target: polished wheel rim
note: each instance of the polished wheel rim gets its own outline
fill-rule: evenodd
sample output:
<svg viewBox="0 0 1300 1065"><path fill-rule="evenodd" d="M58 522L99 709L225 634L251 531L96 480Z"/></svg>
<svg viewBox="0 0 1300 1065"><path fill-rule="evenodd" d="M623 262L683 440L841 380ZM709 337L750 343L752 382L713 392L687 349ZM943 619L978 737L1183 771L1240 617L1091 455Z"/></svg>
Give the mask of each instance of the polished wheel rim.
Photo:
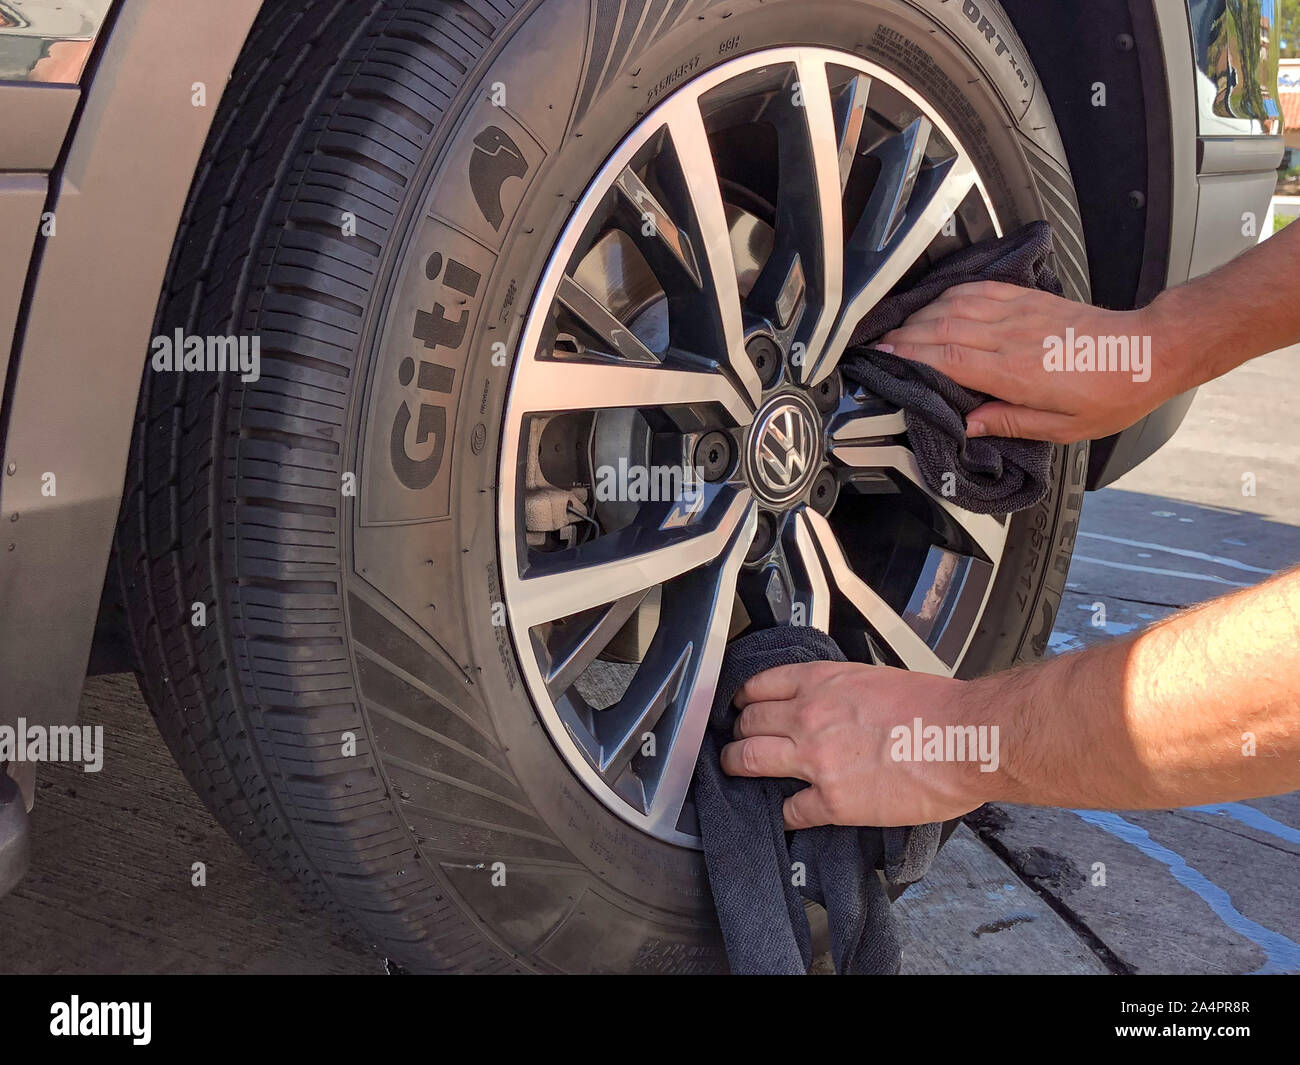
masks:
<svg viewBox="0 0 1300 1065"><path fill-rule="evenodd" d="M843 380L836 368L854 327L882 297L939 257L1002 231L971 156L919 92L895 75L849 54L817 48L780 48L730 61L686 84L652 111L615 150L574 208L543 273L521 336L503 427L498 512L504 610L527 688L556 747L584 784L629 824L673 844L699 846L690 784L727 640L749 629L787 621L831 632L851 658L948 676L959 667L984 609L1005 546L1006 519L968 512L927 488L907 442L902 413Z"/></svg>

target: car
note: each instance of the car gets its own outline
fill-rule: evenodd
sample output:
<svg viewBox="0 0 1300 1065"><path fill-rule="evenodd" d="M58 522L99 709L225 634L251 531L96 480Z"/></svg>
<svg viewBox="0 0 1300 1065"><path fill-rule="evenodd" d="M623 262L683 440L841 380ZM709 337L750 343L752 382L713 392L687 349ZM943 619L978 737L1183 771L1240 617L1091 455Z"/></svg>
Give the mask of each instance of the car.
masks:
<svg viewBox="0 0 1300 1065"><path fill-rule="evenodd" d="M1046 219L1055 238L1052 265L1070 298L1127 309L1228 260L1257 241L1281 155L1269 0L1098 0L1083 6L1016 0L208 0L0 0L0 216L3 454L0 482L0 724L71 726L86 672L133 670L164 739L210 811L265 870L297 887L402 968L421 971L702 972L726 969L700 850L690 779L727 641L755 626L786 622L828 630L852 658L964 678L1043 656L1060 602L1085 494L1131 469L1175 432L1190 393L1110 438L1055 447L1046 498L1013 516L967 512L924 481L898 411L844 380L836 368L855 324L876 301L955 249ZM0 885L21 876L35 767L15 758L0 781Z"/></svg>

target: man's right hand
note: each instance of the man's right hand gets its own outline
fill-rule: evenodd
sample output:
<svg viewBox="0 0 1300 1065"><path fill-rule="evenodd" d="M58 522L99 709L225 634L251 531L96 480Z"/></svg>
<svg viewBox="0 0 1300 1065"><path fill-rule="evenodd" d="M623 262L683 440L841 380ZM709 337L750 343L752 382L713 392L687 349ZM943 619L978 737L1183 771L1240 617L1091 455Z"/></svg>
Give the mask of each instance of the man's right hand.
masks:
<svg viewBox="0 0 1300 1065"><path fill-rule="evenodd" d="M995 282L957 285L880 339L876 346L890 347L897 355L932 366L967 388L997 397L967 415L968 433L974 436L1001 435L1066 443L1105 436L1128 427L1172 397L1216 377L1254 357L1300 343L1300 303L1268 281L1300 274L1300 222L1295 222L1213 272L1162 293L1146 307L1132 311L1112 311L1073 302L1044 292ZM1106 371L1048 371L1043 364L1046 338L1063 338L1071 326L1076 337L1151 337L1150 380L1134 381L1130 373Z"/></svg>
<svg viewBox="0 0 1300 1065"><path fill-rule="evenodd" d="M1113 311L1074 302L1042 291L991 281L956 285L873 345L935 368L967 388L999 398L979 406L967 416L967 435L1017 437L1067 443L1106 436L1128 427L1195 382L1184 381L1177 323L1157 322L1153 307L1132 311ZM1045 339L1064 338L1069 327L1076 337L1151 337L1150 379L1136 382L1129 371L1052 371L1044 368Z"/></svg>

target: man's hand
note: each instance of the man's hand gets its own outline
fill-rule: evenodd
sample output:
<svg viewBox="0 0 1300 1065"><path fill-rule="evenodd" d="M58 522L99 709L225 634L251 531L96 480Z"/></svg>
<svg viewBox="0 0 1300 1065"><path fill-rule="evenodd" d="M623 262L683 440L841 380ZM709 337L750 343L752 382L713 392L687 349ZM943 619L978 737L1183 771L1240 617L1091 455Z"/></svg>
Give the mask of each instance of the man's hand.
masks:
<svg viewBox="0 0 1300 1065"><path fill-rule="evenodd" d="M1140 633L1033 665L963 681L862 664L821 662L781 667L756 675L737 692L737 740L722 749L722 768L731 775L793 777L811 785L785 801L785 820L790 829L822 824L900 826L950 819L989 801L1081 808L1162 809L1280 794L1300 787L1300 568L1170 617ZM911 761L893 758L895 727L914 734L916 717L924 727L996 728L996 770L985 773L966 743L966 761Z"/></svg>
<svg viewBox="0 0 1300 1065"><path fill-rule="evenodd" d="M1168 326L1155 336L1153 315L1147 311L1112 311L1077 303L1042 291L991 281L957 285L907 319L902 326L884 335L875 346L935 368L967 388L1000 398L980 406L967 416L968 435L1042 439L1062 443L1102 437L1128 427L1191 384L1182 372L1183 354L1178 334ZM1136 382L1130 372L1048 370L1043 363L1047 338L1064 338L1071 327L1076 337L1151 337L1150 379Z"/></svg>
<svg viewBox="0 0 1300 1065"><path fill-rule="evenodd" d="M969 436L1001 435L1066 443L1102 437L1126 428L1170 398L1214 378L1253 357L1300 342L1300 318L1294 300L1259 295L1258 278L1294 277L1300 269L1300 224L1293 224L1210 274L1160 294L1150 305L1135 311L1111 311L1066 300L1041 291L994 282L980 282L955 286L880 339L876 346L940 370L965 387L997 398L967 415ZM1048 371L1043 364L1046 338L1064 338L1071 327L1076 337L1151 337L1150 379L1134 382L1131 373L1104 371Z"/></svg>
<svg viewBox="0 0 1300 1065"><path fill-rule="evenodd" d="M785 823L790 830L824 824L902 826L950 819L970 811L991 797L976 792L990 781L972 763L902 762L891 758L891 730L901 724L911 729L914 717L921 716L927 726L959 723L962 690L966 682L890 668L851 663L824 662L774 668L752 677L737 693L734 704L743 710L736 722L737 741L724 746L720 759L725 773L741 776L794 777L812 785L784 801Z"/></svg>

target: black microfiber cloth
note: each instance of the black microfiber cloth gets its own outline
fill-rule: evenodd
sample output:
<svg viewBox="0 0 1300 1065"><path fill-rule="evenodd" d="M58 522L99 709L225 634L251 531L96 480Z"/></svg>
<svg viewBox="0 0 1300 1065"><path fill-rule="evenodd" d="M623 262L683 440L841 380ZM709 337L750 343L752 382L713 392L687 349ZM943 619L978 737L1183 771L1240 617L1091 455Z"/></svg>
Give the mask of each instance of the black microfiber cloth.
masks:
<svg viewBox="0 0 1300 1065"><path fill-rule="evenodd" d="M695 798L707 870L730 967L737 974L806 974L812 959L811 934L803 902L804 897L826 907L835 970L847 974L896 974L902 953L882 875L893 884L909 883L923 875L938 847L941 824L889 829L823 826L786 833L783 824L782 801L806 785L794 779L731 777L721 771L720 748L733 740L734 694L748 678L769 668L796 663L846 659L831 637L815 629L785 626L753 632L733 642L724 658L709 722L695 771ZM796 863L802 863L807 885L795 886Z"/></svg>
<svg viewBox="0 0 1300 1065"><path fill-rule="evenodd" d="M869 343L902 324L911 314L930 303L953 285L982 280L998 281L1062 294L1061 282L1047 264L1053 246L1049 224L1035 220L1009 235L970 246L939 261L916 285L882 299L855 328L840 366L845 376L904 411L910 444L929 488L969 511L986 514L1012 513L1033 506L1047 493L1053 446L1047 442L996 437L966 438L965 416L991 397L964 388L936 369L870 348ZM953 474L945 493L944 473Z"/></svg>

